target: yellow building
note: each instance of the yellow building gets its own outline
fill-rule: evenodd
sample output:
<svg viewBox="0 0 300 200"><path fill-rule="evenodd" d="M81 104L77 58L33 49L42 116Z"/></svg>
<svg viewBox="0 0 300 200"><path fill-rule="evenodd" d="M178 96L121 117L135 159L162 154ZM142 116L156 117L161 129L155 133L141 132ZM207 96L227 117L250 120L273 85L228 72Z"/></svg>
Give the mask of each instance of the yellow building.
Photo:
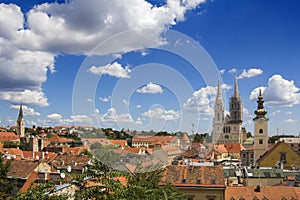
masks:
<svg viewBox="0 0 300 200"><path fill-rule="evenodd" d="M261 166L265 166L272 167L277 166L282 168L287 169L294 167L300 167L300 156L291 149L291 147L284 142L279 141L268 151L258 160L258 162Z"/></svg>

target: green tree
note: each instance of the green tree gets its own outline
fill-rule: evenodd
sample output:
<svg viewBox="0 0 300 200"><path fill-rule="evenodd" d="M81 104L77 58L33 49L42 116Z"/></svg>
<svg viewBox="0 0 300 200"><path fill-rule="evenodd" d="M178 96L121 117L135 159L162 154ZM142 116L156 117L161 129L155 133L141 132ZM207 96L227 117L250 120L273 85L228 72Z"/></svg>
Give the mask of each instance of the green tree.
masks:
<svg viewBox="0 0 300 200"><path fill-rule="evenodd" d="M7 174L10 169L10 161L4 161L3 156L0 152L0 199L11 199L12 195L13 197L14 188L14 184L7 178Z"/></svg>
<svg viewBox="0 0 300 200"><path fill-rule="evenodd" d="M40 183L36 185L32 184L31 185L29 189L24 193L19 192L14 199L17 200L64 200L68 199L68 196L65 194L55 194L55 185L51 182L47 183Z"/></svg>
<svg viewBox="0 0 300 200"><path fill-rule="evenodd" d="M170 184L163 185L159 185L162 175L163 169L147 172L142 173L132 174L128 172L121 171L117 171L110 168L98 161L99 160L94 159L94 164L89 166L87 170L85 175L80 175L75 178L72 182L77 184L78 188L75 193L75 199L96 199L119 200L124 200L151 199L158 200L169 199L176 200L185 199L184 195L178 191L176 187ZM120 182L120 178L126 179L126 184ZM83 177L90 177L89 182L85 181Z"/></svg>

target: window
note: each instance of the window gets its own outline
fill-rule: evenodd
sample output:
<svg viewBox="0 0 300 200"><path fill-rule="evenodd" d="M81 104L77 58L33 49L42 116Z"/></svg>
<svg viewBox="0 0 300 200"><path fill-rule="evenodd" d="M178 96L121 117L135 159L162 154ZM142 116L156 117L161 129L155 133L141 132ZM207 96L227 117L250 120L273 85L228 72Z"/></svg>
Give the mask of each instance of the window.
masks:
<svg viewBox="0 0 300 200"><path fill-rule="evenodd" d="M246 153L243 153L243 158L246 158Z"/></svg>
<svg viewBox="0 0 300 200"><path fill-rule="evenodd" d="M182 183L185 184L186 183L186 179L182 179Z"/></svg>
<svg viewBox="0 0 300 200"><path fill-rule="evenodd" d="M197 179L196 184L201 184L203 182L199 179Z"/></svg>
<svg viewBox="0 0 300 200"><path fill-rule="evenodd" d="M259 144L263 144L263 139L259 139Z"/></svg>
<svg viewBox="0 0 300 200"><path fill-rule="evenodd" d="M286 163L286 152L280 152L280 162L285 163Z"/></svg>
<svg viewBox="0 0 300 200"><path fill-rule="evenodd" d="M271 176L270 172L264 172L265 177L270 178Z"/></svg>
<svg viewBox="0 0 300 200"><path fill-rule="evenodd" d="M216 184L216 179L212 179L211 182L211 184Z"/></svg>
<svg viewBox="0 0 300 200"><path fill-rule="evenodd" d="M263 129L259 129L259 133L262 134L263 134Z"/></svg>

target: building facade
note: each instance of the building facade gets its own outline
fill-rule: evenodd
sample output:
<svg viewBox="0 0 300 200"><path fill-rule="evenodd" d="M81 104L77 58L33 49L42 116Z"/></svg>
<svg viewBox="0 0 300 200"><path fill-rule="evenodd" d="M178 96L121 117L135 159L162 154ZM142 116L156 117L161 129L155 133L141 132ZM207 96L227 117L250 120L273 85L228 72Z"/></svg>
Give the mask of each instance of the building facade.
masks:
<svg viewBox="0 0 300 200"><path fill-rule="evenodd" d="M213 138L213 143L217 144L232 143L242 143L246 138L246 133L245 128L242 127L243 117L243 106L241 97L238 91L238 86L237 79L235 76L234 87L234 95L230 98L229 109L229 114L224 118L224 104L222 98L221 86L219 77L218 82L218 86L215 104L214 111L213 130L212 134Z"/></svg>
<svg viewBox="0 0 300 200"><path fill-rule="evenodd" d="M267 112L264 108L263 102L264 103L263 97L260 89L257 102L258 106L257 105L257 110L254 112L256 116L253 120L254 124L254 165L258 159L268 150L268 123L269 119L264 116L268 113Z"/></svg>

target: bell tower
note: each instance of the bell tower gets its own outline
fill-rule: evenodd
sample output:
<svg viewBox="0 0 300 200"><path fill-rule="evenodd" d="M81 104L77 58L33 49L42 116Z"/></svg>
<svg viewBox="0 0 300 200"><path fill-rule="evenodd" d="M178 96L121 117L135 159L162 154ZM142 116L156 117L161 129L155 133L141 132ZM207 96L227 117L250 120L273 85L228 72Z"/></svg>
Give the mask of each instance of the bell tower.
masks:
<svg viewBox="0 0 300 200"><path fill-rule="evenodd" d="M24 120L23 116L22 103L21 103L19 111L19 113L16 125L17 125L17 130L16 128L17 135L21 137L25 137L25 127Z"/></svg>
<svg viewBox="0 0 300 200"><path fill-rule="evenodd" d="M221 88L220 81L220 76L218 79L218 85L217 92L214 109L213 129L213 143L217 143L217 142L219 139L223 130L224 122L224 104L223 104Z"/></svg>
<svg viewBox="0 0 300 200"><path fill-rule="evenodd" d="M254 165L260 157L262 155L268 150L268 123L269 119L264 116L268 113L267 112L264 108L264 102L263 97L261 93L261 90L259 90L259 94L257 102L257 110L254 112L256 116L253 120L254 122Z"/></svg>

